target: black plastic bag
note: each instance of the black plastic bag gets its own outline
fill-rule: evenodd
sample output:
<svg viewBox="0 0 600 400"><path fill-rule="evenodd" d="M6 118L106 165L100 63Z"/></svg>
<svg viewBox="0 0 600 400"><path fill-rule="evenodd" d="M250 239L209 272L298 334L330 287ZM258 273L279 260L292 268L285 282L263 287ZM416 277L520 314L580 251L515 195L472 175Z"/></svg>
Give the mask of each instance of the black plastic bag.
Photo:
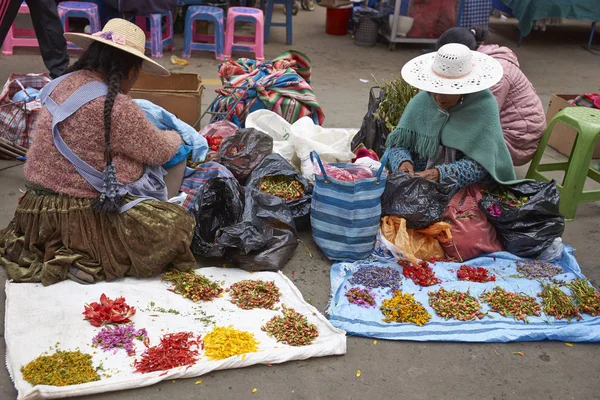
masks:
<svg viewBox="0 0 600 400"><path fill-rule="evenodd" d="M249 188L245 190L233 178L215 178L208 181L203 187L192 210L196 222L191 249L194 254L203 257L216 257L231 260L236 267L248 270L278 270L284 267L292 256L298 244L293 217L284 201L277 197Z"/></svg>
<svg viewBox="0 0 600 400"><path fill-rule="evenodd" d="M535 258L551 245L555 239L562 236L565 227L564 218L559 211L560 193L554 181L549 182L526 182L509 186L503 186L504 189L510 191L518 197L526 197L530 199L521 207L513 206L506 204L490 193L498 193L500 186L490 188L480 201L479 206L486 214L489 221L495 228L504 246L506 251L521 257Z"/></svg>
<svg viewBox="0 0 600 400"><path fill-rule="evenodd" d="M310 226L310 213L312 194L312 185L286 160L278 154L273 154L266 157L260 165L250 175L246 184L246 188L251 188L259 190L262 180L267 177L276 176L284 176L298 181L304 187L304 195L301 199L285 201L293 217L297 230L307 230Z"/></svg>
<svg viewBox="0 0 600 400"><path fill-rule="evenodd" d="M363 120L362 125L359 131L353 139L351 146L353 150L362 143L367 148L375 151L380 158L381 158L386 149L385 145L389 132L383 119L376 119L375 114L383 98L383 91L378 87L374 87L370 89L368 111Z"/></svg>
<svg viewBox="0 0 600 400"><path fill-rule="evenodd" d="M291 213L283 200L275 196L269 195L256 189L248 188L245 195L245 208L242 222L231 227L223 229L219 242L227 245L229 249L226 254L232 259L234 265L245 270L280 270L289 261L298 245L294 222Z"/></svg>
<svg viewBox="0 0 600 400"><path fill-rule="evenodd" d="M397 173L389 176L387 181L385 190L382 196L382 216L393 215L406 219L408 228L415 229L425 228L433 223L441 221L446 208L449 202L458 189L453 180L448 179L441 183L428 180L421 177L404 173Z"/></svg>
<svg viewBox="0 0 600 400"><path fill-rule="evenodd" d="M221 233L222 228L237 224L242 220L244 208L244 199L243 190L234 178L214 178L209 180L202 186L191 211L196 221L191 248L194 254L204 257L223 257L227 247L217 240Z"/></svg>
<svg viewBox="0 0 600 400"><path fill-rule="evenodd" d="M264 159L273 152L273 141L272 137L255 129L249 128L238 130L235 135L229 137L224 139L219 149L219 162L230 170L240 183L244 184L247 178L252 172Z"/></svg>

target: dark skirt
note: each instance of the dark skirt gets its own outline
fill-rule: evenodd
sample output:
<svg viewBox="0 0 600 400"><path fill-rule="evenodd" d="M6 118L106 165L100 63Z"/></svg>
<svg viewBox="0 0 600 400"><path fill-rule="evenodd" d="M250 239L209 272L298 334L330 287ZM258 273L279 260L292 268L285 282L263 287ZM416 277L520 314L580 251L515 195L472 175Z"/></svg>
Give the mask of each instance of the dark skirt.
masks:
<svg viewBox="0 0 600 400"><path fill-rule="evenodd" d="M70 197L57 194L42 195L29 191L21 198L13 219L7 228L0 230L0 265L5 267L10 278L17 282L40 282L46 286L66 279L70 268L74 268L92 276L94 281L119 279L125 276L148 277L157 275L167 268L174 268L184 271L194 268L196 264L190 248L195 221L181 206L159 201L144 201L122 214L96 214L91 209L92 199Z"/></svg>

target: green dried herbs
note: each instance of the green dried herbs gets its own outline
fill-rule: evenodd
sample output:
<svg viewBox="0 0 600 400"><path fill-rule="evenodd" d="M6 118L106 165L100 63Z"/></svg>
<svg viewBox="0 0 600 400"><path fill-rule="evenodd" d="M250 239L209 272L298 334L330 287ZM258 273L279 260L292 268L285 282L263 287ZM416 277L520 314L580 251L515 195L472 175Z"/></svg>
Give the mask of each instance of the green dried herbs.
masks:
<svg viewBox="0 0 600 400"><path fill-rule="evenodd" d="M93 367L91 355L80 351L65 351L57 350L54 354L48 355L41 355L24 366L21 367L21 372L25 380L33 385L68 386L101 380L97 370Z"/></svg>
<svg viewBox="0 0 600 400"><path fill-rule="evenodd" d="M285 176L278 175L276 176L270 176L263 178L260 184L260 189L261 191L278 197L284 200L289 201L301 199L304 197L304 189L301 183L295 179L291 179Z"/></svg>
<svg viewBox="0 0 600 400"><path fill-rule="evenodd" d="M162 280L170 282L173 284L173 288L169 288L168 290L181 295L195 302L202 301L211 301L222 294L223 290L217 282L212 281L204 276L196 273L194 271L184 272L174 270L167 272L163 275Z"/></svg>
<svg viewBox="0 0 600 400"><path fill-rule="evenodd" d="M542 284L543 291L537 295L543 299L543 310L547 315L555 317L558 320L566 319L570 322L571 319L575 318L579 320L583 319L579 313L579 310L566 293L560 289L559 285L553 284L546 285Z"/></svg>
<svg viewBox="0 0 600 400"><path fill-rule="evenodd" d="M573 293L572 296L577 302L581 312L588 314L594 317L600 315L600 295L585 279L578 279L566 285Z"/></svg>
<svg viewBox="0 0 600 400"><path fill-rule="evenodd" d="M310 345L319 335L316 325L309 323L307 317L284 305L282 306L283 316L278 316L274 317L260 328L270 336L275 338L279 342L287 344L291 346L303 346Z"/></svg>
<svg viewBox="0 0 600 400"><path fill-rule="evenodd" d="M500 287L496 287L490 291L485 291L481 294L480 299L488 303L493 312L497 312L504 317L512 316L517 319L528 323L527 316L540 316L541 308L534 297L513 292L509 292Z"/></svg>
<svg viewBox="0 0 600 400"><path fill-rule="evenodd" d="M439 316L447 320L451 318L464 321L479 319L483 318L484 314L480 312L480 304L477 299L469 294L469 292L461 292L456 290L448 291L441 287L438 291L432 292L428 292L430 298L429 303Z"/></svg>
<svg viewBox="0 0 600 400"><path fill-rule="evenodd" d="M400 78L395 78L390 81L383 80L383 85L380 84L374 76L375 83L381 88L383 95L383 99L380 104L374 115L375 119L380 119L384 120L387 128L390 132L395 129L408 103L419 91Z"/></svg>
<svg viewBox="0 0 600 400"><path fill-rule="evenodd" d="M231 285L229 292L232 298L231 303L235 304L240 308L246 310L257 308L273 309L275 305L280 299L280 292L274 281L250 280L244 280Z"/></svg>

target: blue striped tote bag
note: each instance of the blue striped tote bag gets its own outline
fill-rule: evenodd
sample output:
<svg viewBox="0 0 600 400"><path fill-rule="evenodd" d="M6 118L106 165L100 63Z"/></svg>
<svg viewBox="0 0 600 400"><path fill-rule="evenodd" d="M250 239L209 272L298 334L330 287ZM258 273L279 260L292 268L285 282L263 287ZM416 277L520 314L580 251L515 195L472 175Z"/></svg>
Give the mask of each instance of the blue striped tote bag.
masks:
<svg viewBox="0 0 600 400"><path fill-rule="evenodd" d="M328 176L319 156L314 150L311 154L311 162L316 159L322 175L315 174L315 183L311 207L311 224L313 237L316 243L327 257L332 260L359 260L367 258L372 252L377 233L379 229L381 214L381 197L386 185L387 175L384 171L388 156L386 151L381 161L382 165L373 178L366 178L351 182L338 180ZM342 168L353 164L330 164L337 167Z"/></svg>

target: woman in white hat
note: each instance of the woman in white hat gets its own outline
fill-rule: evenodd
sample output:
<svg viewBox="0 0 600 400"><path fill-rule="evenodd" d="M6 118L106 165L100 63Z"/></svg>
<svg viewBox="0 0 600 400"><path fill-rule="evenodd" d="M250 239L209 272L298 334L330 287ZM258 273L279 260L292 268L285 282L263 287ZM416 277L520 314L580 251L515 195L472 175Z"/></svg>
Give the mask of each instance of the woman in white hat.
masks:
<svg viewBox="0 0 600 400"><path fill-rule="evenodd" d="M453 179L460 188L492 179L500 183L510 183L516 179L511 158L504 140L496 100L488 89L502 78L502 68L498 61L484 54L472 51L462 44L449 44L440 48L437 52L420 56L405 64L401 72L403 80L421 90L408 104L396 128L388 137L386 144L390 151L390 163L393 170L415 174L436 181Z"/></svg>
<svg viewBox="0 0 600 400"><path fill-rule="evenodd" d="M33 133L33 139L24 169L27 189L9 226L0 233L0 264L7 269L9 277L18 282L40 282L47 285L69 278L84 283L127 276L150 276L158 274L168 266L187 271L196 265L189 247L195 220L181 207L167 202L167 192L163 177L165 173L161 166L178 153L182 142L178 132L157 130L127 94L137 80L140 70L157 75L169 75L168 71L144 55L146 36L141 29L126 20L114 19L107 23L102 32L93 35L66 33L66 38L85 49L78 61L67 70L66 74L48 84L41 93L42 108Z"/></svg>

